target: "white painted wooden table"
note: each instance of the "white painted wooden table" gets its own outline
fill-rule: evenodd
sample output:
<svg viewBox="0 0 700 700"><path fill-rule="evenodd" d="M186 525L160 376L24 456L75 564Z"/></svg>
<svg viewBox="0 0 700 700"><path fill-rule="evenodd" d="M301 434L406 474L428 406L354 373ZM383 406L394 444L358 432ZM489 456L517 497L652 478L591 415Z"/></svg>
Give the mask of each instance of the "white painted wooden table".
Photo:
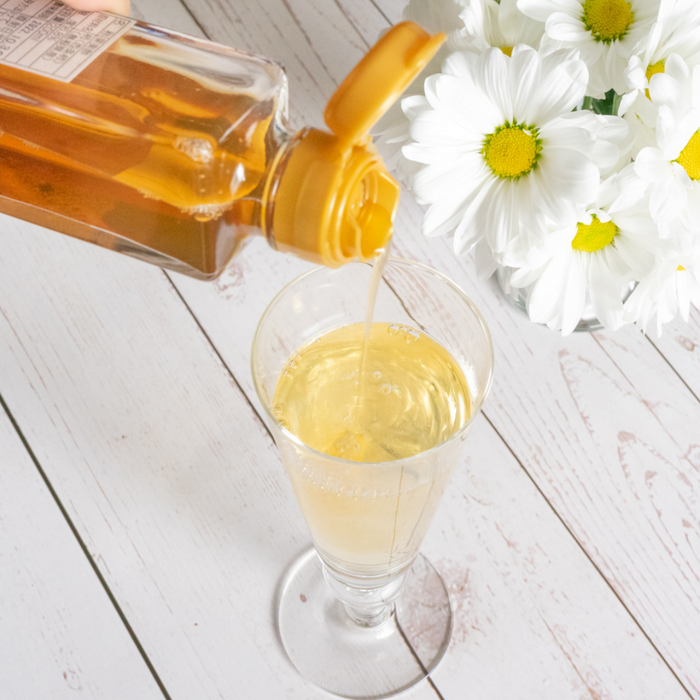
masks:
<svg viewBox="0 0 700 700"><path fill-rule="evenodd" d="M273 602L280 575L310 542L272 441L260 417L248 367L252 331L274 293L308 265L252 243L216 284L197 282L5 217L0 231L0 700L327 698L296 674L275 636ZM421 239L417 207L405 195L395 237L395 252L439 268L464 288L486 315L497 351L494 389L424 547L449 586L457 620L450 649L431 679L405 694L408 699L549 700L700 700L700 314L669 326L660 340L647 339L630 328L563 339L508 307L492 283L477 282L471 260L454 258L446 241ZM385 27L400 17L402 0L152 0L133 7L138 18L274 57L288 67L292 123L320 125L323 106L338 83Z"/></svg>

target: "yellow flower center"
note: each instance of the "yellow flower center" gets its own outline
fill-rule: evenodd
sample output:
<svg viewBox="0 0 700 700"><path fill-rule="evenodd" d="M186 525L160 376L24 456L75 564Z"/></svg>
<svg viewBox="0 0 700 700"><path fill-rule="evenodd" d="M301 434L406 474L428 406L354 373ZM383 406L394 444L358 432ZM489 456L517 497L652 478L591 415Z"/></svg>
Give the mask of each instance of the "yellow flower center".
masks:
<svg viewBox="0 0 700 700"><path fill-rule="evenodd" d="M607 43L620 39L626 35L628 29L634 20L631 4L628 0L586 0L583 4L583 14L581 18L586 27L592 34L595 40Z"/></svg>
<svg viewBox="0 0 700 700"><path fill-rule="evenodd" d="M529 173L536 165L542 145L537 137L537 130L533 127L529 127L522 124L507 123L497 128L494 133L486 136L482 152L484 159L495 175L502 178L518 178Z"/></svg>
<svg viewBox="0 0 700 700"><path fill-rule="evenodd" d="M665 65L663 60L648 66L646 72L646 76L648 82L654 74L665 73ZM647 98L651 99L649 94L649 90L647 88L645 92L647 97Z"/></svg>
<svg viewBox="0 0 700 700"><path fill-rule="evenodd" d="M700 132L696 132L690 139L680 154L676 161L684 168L689 177L693 180L700 180Z"/></svg>
<svg viewBox="0 0 700 700"><path fill-rule="evenodd" d="M500 47L502 52L508 56L511 57L512 55L513 47L507 46L505 47Z"/></svg>
<svg viewBox="0 0 700 700"><path fill-rule="evenodd" d="M596 215L592 215L592 220L591 224L578 223L576 235L572 242L572 248L584 252L593 253L598 251L612 243L618 231L617 227L612 221L606 222L601 222Z"/></svg>
<svg viewBox="0 0 700 700"><path fill-rule="evenodd" d="M677 271L684 271L687 269L684 266L679 264L677 268Z"/></svg>

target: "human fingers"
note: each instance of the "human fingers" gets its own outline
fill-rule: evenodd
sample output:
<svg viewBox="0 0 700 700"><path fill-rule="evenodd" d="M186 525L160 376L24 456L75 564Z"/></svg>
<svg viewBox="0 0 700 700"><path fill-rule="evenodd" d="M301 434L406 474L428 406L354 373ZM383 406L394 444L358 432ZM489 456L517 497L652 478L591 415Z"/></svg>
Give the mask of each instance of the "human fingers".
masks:
<svg viewBox="0 0 700 700"><path fill-rule="evenodd" d="M130 8L130 0L64 0L66 4L75 9L87 11L106 11L116 13L114 14L128 15Z"/></svg>

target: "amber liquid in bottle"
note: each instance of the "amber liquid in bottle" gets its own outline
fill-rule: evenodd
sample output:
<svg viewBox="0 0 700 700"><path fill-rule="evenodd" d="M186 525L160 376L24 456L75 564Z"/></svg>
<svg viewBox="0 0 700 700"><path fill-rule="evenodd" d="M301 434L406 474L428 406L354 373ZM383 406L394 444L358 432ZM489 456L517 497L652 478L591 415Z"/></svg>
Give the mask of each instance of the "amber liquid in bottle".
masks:
<svg viewBox="0 0 700 700"><path fill-rule="evenodd" d="M259 233L263 178L285 138L286 81L281 67L266 60L137 23L68 84L0 64L0 211L203 279L216 278L250 232Z"/></svg>

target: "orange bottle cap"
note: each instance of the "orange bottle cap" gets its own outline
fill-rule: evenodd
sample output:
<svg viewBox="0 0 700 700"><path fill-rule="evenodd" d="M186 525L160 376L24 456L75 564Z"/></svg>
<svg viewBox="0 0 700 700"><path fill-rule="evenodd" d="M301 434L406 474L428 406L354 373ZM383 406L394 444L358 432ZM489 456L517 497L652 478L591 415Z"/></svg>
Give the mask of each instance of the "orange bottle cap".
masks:
<svg viewBox="0 0 700 700"><path fill-rule="evenodd" d="M432 58L446 38L443 34L430 35L414 23L404 22L394 27L382 37L346 78L331 98L325 111L325 122L333 133L310 128L297 134L272 199L272 235L278 248L330 267L336 267L356 258L367 262L389 241L399 198L399 185L388 173L369 136L370 129Z"/></svg>

